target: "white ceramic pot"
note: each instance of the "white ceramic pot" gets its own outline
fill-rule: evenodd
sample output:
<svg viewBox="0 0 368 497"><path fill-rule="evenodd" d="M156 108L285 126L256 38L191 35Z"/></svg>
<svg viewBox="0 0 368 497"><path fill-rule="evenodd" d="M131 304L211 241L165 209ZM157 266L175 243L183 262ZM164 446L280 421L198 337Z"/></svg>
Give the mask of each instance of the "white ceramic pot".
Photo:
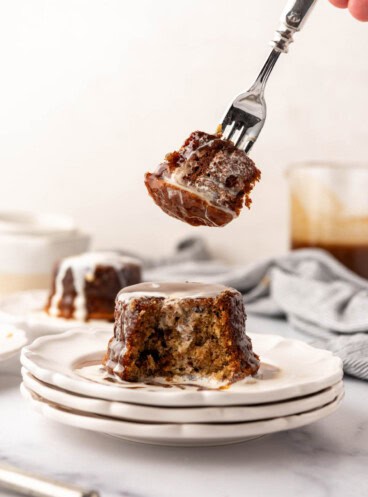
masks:
<svg viewBox="0 0 368 497"><path fill-rule="evenodd" d="M66 216L20 212L0 212L0 294L6 294L16 291L43 288L47 288L50 283L52 267L58 259L89 250L90 236L78 231L73 221Z"/></svg>

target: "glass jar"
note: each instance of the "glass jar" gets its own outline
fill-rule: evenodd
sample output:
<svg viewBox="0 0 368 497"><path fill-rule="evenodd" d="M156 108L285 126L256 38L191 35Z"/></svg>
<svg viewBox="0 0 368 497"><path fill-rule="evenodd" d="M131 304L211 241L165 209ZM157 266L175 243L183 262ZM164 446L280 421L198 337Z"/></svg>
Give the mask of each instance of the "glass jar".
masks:
<svg viewBox="0 0 368 497"><path fill-rule="evenodd" d="M296 164L290 167L288 171L288 176L290 188L290 246L294 249L299 248L314 247L324 249L328 251L347 267L362 277L368 278L368 165L362 164L312 162Z"/></svg>

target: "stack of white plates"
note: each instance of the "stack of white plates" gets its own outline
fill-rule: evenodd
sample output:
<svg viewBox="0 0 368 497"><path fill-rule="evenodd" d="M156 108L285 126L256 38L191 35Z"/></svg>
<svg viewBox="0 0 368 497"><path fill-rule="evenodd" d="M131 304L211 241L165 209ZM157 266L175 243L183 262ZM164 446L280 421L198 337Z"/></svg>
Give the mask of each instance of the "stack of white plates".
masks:
<svg viewBox="0 0 368 497"><path fill-rule="evenodd" d="M329 352L314 348L302 342L274 335L252 334L253 348L261 357L262 365L257 376L240 381L223 390L209 389L192 385L177 385L150 383L127 383L108 375L100 365L111 333L105 330L74 330L58 335L47 336L38 339L23 350L21 360L23 367L22 394L37 410L50 419L69 425L133 441L160 445L205 446L226 444L244 441L270 433L300 427L323 418L336 410L343 396L342 371L341 360Z"/></svg>

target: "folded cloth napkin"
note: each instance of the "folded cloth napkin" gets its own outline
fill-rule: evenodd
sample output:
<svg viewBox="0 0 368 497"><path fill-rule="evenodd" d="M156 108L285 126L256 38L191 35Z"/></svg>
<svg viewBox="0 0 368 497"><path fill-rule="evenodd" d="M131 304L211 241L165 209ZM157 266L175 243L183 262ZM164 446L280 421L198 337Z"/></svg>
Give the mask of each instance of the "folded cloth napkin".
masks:
<svg viewBox="0 0 368 497"><path fill-rule="evenodd" d="M281 257L271 259L245 266L229 266L212 259L202 239L191 238L179 243L175 255L158 261L144 260L144 280L149 281L201 281L211 283L221 283L238 289L244 296L247 312L267 316L286 317L292 326L305 333L313 336L316 344L332 351L343 359L345 372L359 378L368 380L368 280L359 277L347 269L326 252L316 249L302 249L291 252Z"/></svg>

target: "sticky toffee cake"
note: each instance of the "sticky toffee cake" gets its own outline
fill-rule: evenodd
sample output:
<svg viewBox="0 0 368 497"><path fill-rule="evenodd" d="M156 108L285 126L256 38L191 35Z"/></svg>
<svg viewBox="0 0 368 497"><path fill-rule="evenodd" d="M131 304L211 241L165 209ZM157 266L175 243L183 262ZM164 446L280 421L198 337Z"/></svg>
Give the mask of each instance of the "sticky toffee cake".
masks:
<svg viewBox="0 0 368 497"><path fill-rule="evenodd" d="M84 321L91 319L98 319L113 320L115 299L118 293L123 287L141 282L141 268L138 260L111 252L90 252L71 257L65 258L56 265L53 276L51 290L45 310L51 316Z"/></svg>
<svg viewBox="0 0 368 497"><path fill-rule="evenodd" d="M249 207L251 202L249 195L255 184L260 178L260 172L244 151L238 150L232 142L222 138L220 134L213 135L198 131L191 134L179 151L167 155L164 161L154 173L145 173L145 183L148 191L157 205L167 214L195 226L203 225L212 226L224 226L238 216L243 206Z"/></svg>
<svg viewBox="0 0 368 497"><path fill-rule="evenodd" d="M118 375L122 380L134 382L160 378L173 382L207 380L215 384L228 384L256 373L259 367L259 358L253 352L250 338L245 333L245 323L246 317L242 296L237 290L220 285L210 285L198 283L142 283L121 290L116 299L114 337L110 340L103 364L109 373Z"/></svg>

